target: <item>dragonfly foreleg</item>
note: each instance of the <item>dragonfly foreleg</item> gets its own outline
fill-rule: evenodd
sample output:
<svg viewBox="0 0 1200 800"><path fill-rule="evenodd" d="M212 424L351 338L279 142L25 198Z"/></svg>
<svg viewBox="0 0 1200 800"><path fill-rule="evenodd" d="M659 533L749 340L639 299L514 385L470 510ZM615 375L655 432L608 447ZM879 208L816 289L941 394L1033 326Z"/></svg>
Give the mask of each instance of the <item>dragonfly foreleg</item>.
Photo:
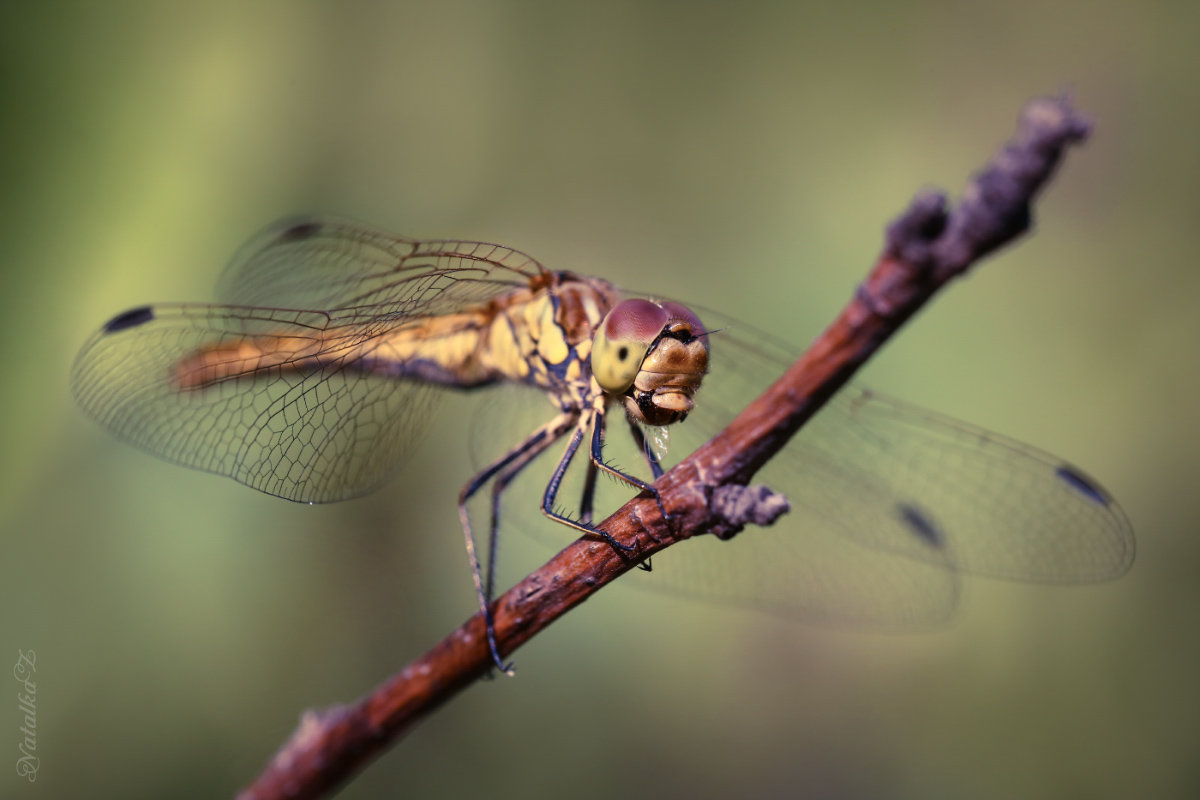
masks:
<svg viewBox="0 0 1200 800"><path fill-rule="evenodd" d="M606 418L603 407L594 408L592 434L590 452L590 460L597 468L640 490L656 494L654 487L649 483L623 471L615 466L608 464L603 458L603 442Z"/></svg>
<svg viewBox="0 0 1200 800"><path fill-rule="evenodd" d="M580 503L580 521L590 526L593 520L595 495L598 473L598 467L589 459L585 476L584 486Z"/></svg>
<svg viewBox="0 0 1200 800"><path fill-rule="evenodd" d="M583 492L580 505L580 521L590 527L592 524L596 486L599 470L594 460L589 459L586 472ZM651 571L650 562L648 558L644 563L638 565L639 569L646 571ZM658 466L656 460L651 461L652 467L657 470L656 477L662 474L662 470ZM603 425L605 421L601 417L594 424ZM640 432L638 428L631 422L635 432ZM653 455L647 450L648 458L653 459Z"/></svg>
<svg viewBox="0 0 1200 800"><path fill-rule="evenodd" d="M513 449L478 472L460 491L458 508L478 601L484 615L487 640L494 663L503 672L511 675L511 665L504 664L496 646L493 619L490 607L494 573L498 524L499 492L493 492L487 580L485 585L466 504L481 488L494 478L498 481L503 480L505 485L535 457L561 437L576 421L578 415L564 412L534 431Z"/></svg>
<svg viewBox="0 0 1200 800"><path fill-rule="evenodd" d="M591 447L591 463L628 484L648 492L654 497L660 513L664 519L670 519L671 515L665 509L654 486L605 462L603 456L603 436L606 420L604 406L598 406L595 410L595 419ZM652 451L641 428L630 420L630 429L636 444L645 456L655 480L662 476L663 471L657 457ZM648 560L643 569L651 571Z"/></svg>
<svg viewBox="0 0 1200 800"><path fill-rule="evenodd" d="M566 448L547 485L543 496L542 509L545 515L584 534L599 536L616 549L620 551L633 551L635 546L620 543L608 533L589 524L570 518L554 510L554 504L558 491L567 471L583 440L583 433L591 415L586 415L578 421Z"/></svg>

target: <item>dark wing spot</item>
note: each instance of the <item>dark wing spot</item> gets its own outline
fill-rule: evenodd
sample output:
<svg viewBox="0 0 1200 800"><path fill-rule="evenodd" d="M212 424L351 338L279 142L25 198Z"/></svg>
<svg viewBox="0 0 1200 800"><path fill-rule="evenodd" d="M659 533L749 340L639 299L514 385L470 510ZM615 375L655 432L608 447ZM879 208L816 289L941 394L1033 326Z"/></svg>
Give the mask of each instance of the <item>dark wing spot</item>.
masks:
<svg viewBox="0 0 1200 800"><path fill-rule="evenodd" d="M625 346L621 346L618 350L618 359L621 361L625 361L628 357L629 353L629 349Z"/></svg>
<svg viewBox="0 0 1200 800"><path fill-rule="evenodd" d="M298 221L281 231L278 238L282 242L292 242L301 241L315 236L320 230L322 226L320 222L312 220L306 220L302 221Z"/></svg>
<svg viewBox="0 0 1200 800"><path fill-rule="evenodd" d="M942 533L929 517L921 510L912 504L900 503L897 507L899 518L908 528L927 544L938 549L942 548L945 543Z"/></svg>
<svg viewBox="0 0 1200 800"><path fill-rule="evenodd" d="M104 326L103 330L107 333L114 333L141 325L152 320L155 316L151 306L141 306L121 313L109 320Z"/></svg>
<svg viewBox="0 0 1200 800"><path fill-rule="evenodd" d="M1056 469L1056 475L1070 487L1095 502L1105 506L1109 505L1111 500L1107 492L1089 477L1076 468L1067 464L1063 464Z"/></svg>

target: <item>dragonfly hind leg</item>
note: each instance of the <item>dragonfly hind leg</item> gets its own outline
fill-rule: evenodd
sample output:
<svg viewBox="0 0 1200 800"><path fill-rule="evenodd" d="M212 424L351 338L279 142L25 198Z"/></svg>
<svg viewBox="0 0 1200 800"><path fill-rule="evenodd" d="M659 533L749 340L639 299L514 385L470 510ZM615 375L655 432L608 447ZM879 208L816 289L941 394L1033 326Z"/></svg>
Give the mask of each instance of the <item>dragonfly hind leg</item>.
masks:
<svg viewBox="0 0 1200 800"><path fill-rule="evenodd" d="M535 430L513 449L478 472L459 492L458 508L478 601L485 620L487 642L494 663L505 674L512 675L512 665L503 662L497 647L491 605L496 560L500 497L510 481L538 455L560 438L576 422L576 415L562 413L549 422ZM494 479L489 535L487 576L485 582L478 556L467 504L480 489Z"/></svg>
<svg viewBox="0 0 1200 800"><path fill-rule="evenodd" d="M498 472L492 481L490 520L485 592L489 600L493 595L496 563L498 548L499 529L503 495L511 482L526 468L531 461L540 455L566 432L567 426L560 430L551 430L550 435L541 440L534 446L527 448Z"/></svg>

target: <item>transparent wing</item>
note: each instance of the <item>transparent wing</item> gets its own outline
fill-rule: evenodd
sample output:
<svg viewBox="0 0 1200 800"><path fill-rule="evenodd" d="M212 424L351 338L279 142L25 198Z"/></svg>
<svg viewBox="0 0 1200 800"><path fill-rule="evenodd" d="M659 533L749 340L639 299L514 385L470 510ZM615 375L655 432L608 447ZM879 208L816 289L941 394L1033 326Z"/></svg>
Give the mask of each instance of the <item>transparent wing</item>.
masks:
<svg viewBox="0 0 1200 800"><path fill-rule="evenodd" d="M1124 573L1133 561L1134 541L1129 522L1109 495L1082 471L1040 450L852 385L838 394L754 480L787 495L793 509L770 528L748 528L730 542L703 535L654 557L654 571L626 579L638 585L774 611L828 624L891 628L925 625L947 619L958 603L962 573L1041 582L1097 581ZM712 333L710 371L696 398L696 409L685 422L672 426L669 465L683 458L724 426L794 360L793 350L761 332L710 311L696 310ZM608 433L606 455L624 468L645 472L618 415ZM611 492L604 514L630 497L629 490L604 484ZM520 515L530 502L515 498L506 505L506 515ZM565 503L577 496L569 485L561 493ZM544 484L545 467L535 469Z"/></svg>
<svg viewBox="0 0 1200 800"><path fill-rule="evenodd" d="M242 246L222 275L217 288L218 303L296 309L362 308L393 315L426 316L450 313L470 302L481 302L509 288L526 285L545 270L535 259L521 252L495 244L468 241L408 239L352 222L316 217L301 217L282 220L264 229Z"/></svg>
<svg viewBox="0 0 1200 800"><path fill-rule="evenodd" d="M837 519L855 540L872 547L921 558L931 557L923 541L943 537L959 568L996 578L1045 582L1102 580L1125 572L1132 562L1134 544L1130 523L1107 492L1078 468L1036 448L852 384L843 390L805 426L780 457L779 489L826 519ZM739 323L727 322L728 337L714 334L714 391L696 409L702 427L720 424L775 379L792 360L792 353L767 335Z"/></svg>
<svg viewBox="0 0 1200 800"><path fill-rule="evenodd" d="M231 477L270 494L301 502L326 502L363 494L379 485L406 455L428 423L433 385L371 373L372 343L403 327L418 325L430 315L449 313L527 283L542 270L531 258L505 248L475 242L425 242L386 235L349 223L300 219L272 226L244 248L222 281L220 294L238 305L163 305L133 309L111 320L87 342L73 366L72 388L82 408L119 436L166 460ZM258 341L276 342L273 362L200 387L182 388L177 374L181 361L200 351L238 353L237 347Z"/></svg>
<svg viewBox="0 0 1200 800"><path fill-rule="evenodd" d="M729 543L706 537L669 550L656 560L654 577L675 588L706 586L704 594L754 606L800 611L810 618L830 622L892 625L933 623L950 615L957 601L959 572L1012 580L1067 583L1100 580L1123 574L1133 562L1134 542L1130 523L1109 495L1080 470L1040 450L851 384L831 400L755 480L789 496L793 510L771 528L749 528ZM712 368L697 398L696 412L673 432L677 459L688 454L782 373L795 354L768 335L711 312L699 312L708 327L722 329L711 337Z"/></svg>

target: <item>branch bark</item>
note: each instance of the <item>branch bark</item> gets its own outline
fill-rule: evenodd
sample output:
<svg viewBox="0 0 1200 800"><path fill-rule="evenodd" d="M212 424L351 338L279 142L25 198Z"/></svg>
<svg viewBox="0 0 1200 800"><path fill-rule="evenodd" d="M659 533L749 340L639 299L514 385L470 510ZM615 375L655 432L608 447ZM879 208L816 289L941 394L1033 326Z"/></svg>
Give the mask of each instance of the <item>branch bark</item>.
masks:
<svg viewBox="0 0 1200 800"><path fill-rule="evenodd" d="M841 314L786 373L718 435L658 480L659 502L645 495L634 498L600 526L619 540L637 546L635 560L600 541L585 538L576 541L496 600L494 607L496 641L505 656L640 561L681 540L710 531L726 539L746 524L767 524L787 507L781 497L758 488L744 489L754 475L880 346L943 286L985 256L1030 229L1032 200L1052 175L1068 146L1086 140L1091 125L1074 110L1068 97L1034 100L1022 111L1015 136L969 181L959 205L950 210L942 193L929 191L918 194L888 229L882 255ZM492 668L481 614L475 614L439 644L353 705L306 712L298 727L256 780L238 796L243 800L319 797L339 785L435 709Z"/></svg>

